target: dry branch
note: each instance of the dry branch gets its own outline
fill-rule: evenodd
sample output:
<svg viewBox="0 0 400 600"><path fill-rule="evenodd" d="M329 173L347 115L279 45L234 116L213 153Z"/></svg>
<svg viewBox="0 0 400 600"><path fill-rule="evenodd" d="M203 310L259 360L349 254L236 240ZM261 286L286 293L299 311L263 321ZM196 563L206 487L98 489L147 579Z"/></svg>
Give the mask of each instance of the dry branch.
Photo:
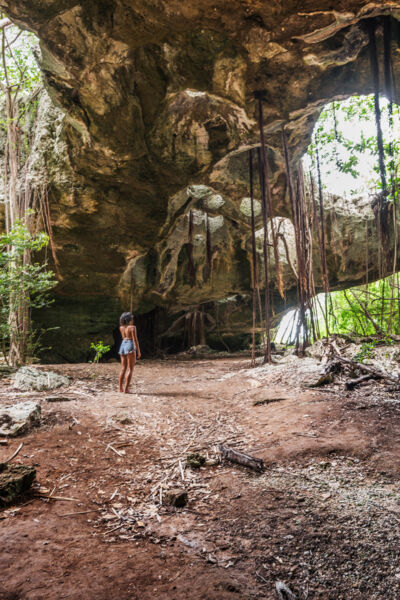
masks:
<svg viewBox="0 0 400 600"><path fill-rule="evenodd" d="M282 401L288 399L286 398L267 398L269 399L256 400L253 402L253 406L258 406Z"/></svg>
<svg viewBox="0 0 400 600"><path fill-rule="evenodd" d="M3 463L1 464L5 465L12 461L18 454L23 446L23 445L22 441L19 446L15 452L14 452L10 458L9 458Z"/></svg>
<svg viewBox="0 0 400 600"><path fill-rule="evenodd" d="M373 379L381 379L381 377L377 375L371 374L367 374L357 378L348 380L345 384L345 388L348 390L352 390L359 385L365 381L367 381Z"/></svg>
<svg viewBox="0 0 400 600"><path fill-rule="evenodd" d="M256 458L233 449L223 445L219 445L218 448L222 458L229 461L246 467L260 472L264 472L264 465L262 459Z"/></svg>
<svg viewBox="0 0 400 600"><path fill-rule="evenodd" d="M400 378L396 377L372 367L362 364L350 359L345 358L335 353L335 358L342 363L359 369L377 378L389 381L398 385L400 385Z"/></svg>

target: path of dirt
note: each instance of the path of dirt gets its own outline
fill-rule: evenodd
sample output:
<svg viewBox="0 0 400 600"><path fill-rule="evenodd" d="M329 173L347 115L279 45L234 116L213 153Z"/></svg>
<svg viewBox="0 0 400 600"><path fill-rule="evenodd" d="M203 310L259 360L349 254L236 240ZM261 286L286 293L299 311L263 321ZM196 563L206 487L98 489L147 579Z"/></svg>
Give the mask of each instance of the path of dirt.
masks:
<svg viewBox="0 0 400 600"><path fill-rule="evenodd" d="M53 368L72 377L71 387L55 392L73 399L68 402L46 402L47 393L16 393L9 381L0 382L0 404L35 398L42 405L43 426L20 439L25 445L15 461L37 466L38 493L73 499L63 501L25 496L19 505L0 512L0 600L44 600L56 598L110 600L141 599L275 599L275 581L282 580L302 599L398 599L400 595L400 498L399 494L400 452L400 402L379 383L346 394L339 385L319 392L304 387L318 367L312 359L292 359L281 365L250 369L247 360L145 361L137 365L133 395L114 393L118 364L59 366ZM219 442L263 458L267 469L262 475L228 464L213 464ZM165 505L168 489L178 486L188 490L189 504L182 510ZM187 453L197 449L208 458L208 464L197 471L184 467ZM0 446L0 461L12 453L18 442L10 440L7 447Z"/></svg>

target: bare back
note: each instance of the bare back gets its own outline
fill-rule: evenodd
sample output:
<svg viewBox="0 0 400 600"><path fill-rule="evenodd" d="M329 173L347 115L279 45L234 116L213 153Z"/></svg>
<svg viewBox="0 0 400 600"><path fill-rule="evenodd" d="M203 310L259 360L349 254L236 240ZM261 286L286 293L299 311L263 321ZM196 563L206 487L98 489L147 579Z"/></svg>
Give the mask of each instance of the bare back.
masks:
<svg viewBox="0 0 400 600"><path fill-rule="evenodd" d="M125 339L129 339L133 341L135 341L135 339L136 327L132 325L127 325L129 326L120 326L120 330L122 338Z"/></svg>

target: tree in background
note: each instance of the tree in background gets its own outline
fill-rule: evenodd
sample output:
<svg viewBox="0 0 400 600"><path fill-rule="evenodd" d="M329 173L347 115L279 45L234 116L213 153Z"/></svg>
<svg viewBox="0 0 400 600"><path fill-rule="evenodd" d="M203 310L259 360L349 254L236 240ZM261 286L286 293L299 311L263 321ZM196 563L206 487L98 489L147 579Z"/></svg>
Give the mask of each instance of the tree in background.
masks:
<svg viewBox="0 0 400 600"><path fill-rule="evenodd" d="M35 334L32 330L31 313L31 308L41 308L49 304L50 300L48 293L57 283L52 272L47 269L47 264L35 262L31 259L31 254L40 251L48 245L49 238L43 231L32 235L23 220L17 220L10 232L0 235L0 334L1 348L4 358L13 365L22 364L34 356L35 346ZM25 258L29 255L29 261Z"/></svg>
<svg viewBox="0 0 400 600"><path fill-rule="evenodd" d="M3 106L0 126L5 135L3 154L3 198L5 210L5 234L0 236L0 266L2 270L0 281L0 331L4 353L8 352L8 360L13 365L21 364L27 360L29 344L32 337L31 308L42 306L47 302L45 293L56 284L52 272L46 270L46 264L33 263L32 252L38 252L48 245L49 237L40 231L39 212L40 195L31 192L28 174L30 142L27 124L35 112L41 79L39 69L34 58L33 49L38 44L34 35L21 30L4 17L0 21L1 48L0 71L0 100Z"/></svg>

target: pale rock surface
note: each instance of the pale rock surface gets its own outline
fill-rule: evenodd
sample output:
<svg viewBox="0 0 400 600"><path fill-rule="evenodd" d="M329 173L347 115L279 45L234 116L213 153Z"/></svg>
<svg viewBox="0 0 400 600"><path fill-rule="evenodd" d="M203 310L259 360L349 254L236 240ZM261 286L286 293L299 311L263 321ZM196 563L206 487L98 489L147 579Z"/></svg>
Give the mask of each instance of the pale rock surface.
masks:
<svg viewBox="0 0 400 600"><path fill-rule="evenodd" d="M30 367L22 367L16 372L14 383L14 388L24 391L44 391L58 388L69 384L68 378L50 371L43 371Z"/></svg>
<svg viewBox="0 0 400 600"><path fill-rule="evenodd" d="M28 401L8 406L5 406L0 409L0 436L13 437L27 433L31 428L40 425L41 408L38 404L32 401Z"/></svg>

